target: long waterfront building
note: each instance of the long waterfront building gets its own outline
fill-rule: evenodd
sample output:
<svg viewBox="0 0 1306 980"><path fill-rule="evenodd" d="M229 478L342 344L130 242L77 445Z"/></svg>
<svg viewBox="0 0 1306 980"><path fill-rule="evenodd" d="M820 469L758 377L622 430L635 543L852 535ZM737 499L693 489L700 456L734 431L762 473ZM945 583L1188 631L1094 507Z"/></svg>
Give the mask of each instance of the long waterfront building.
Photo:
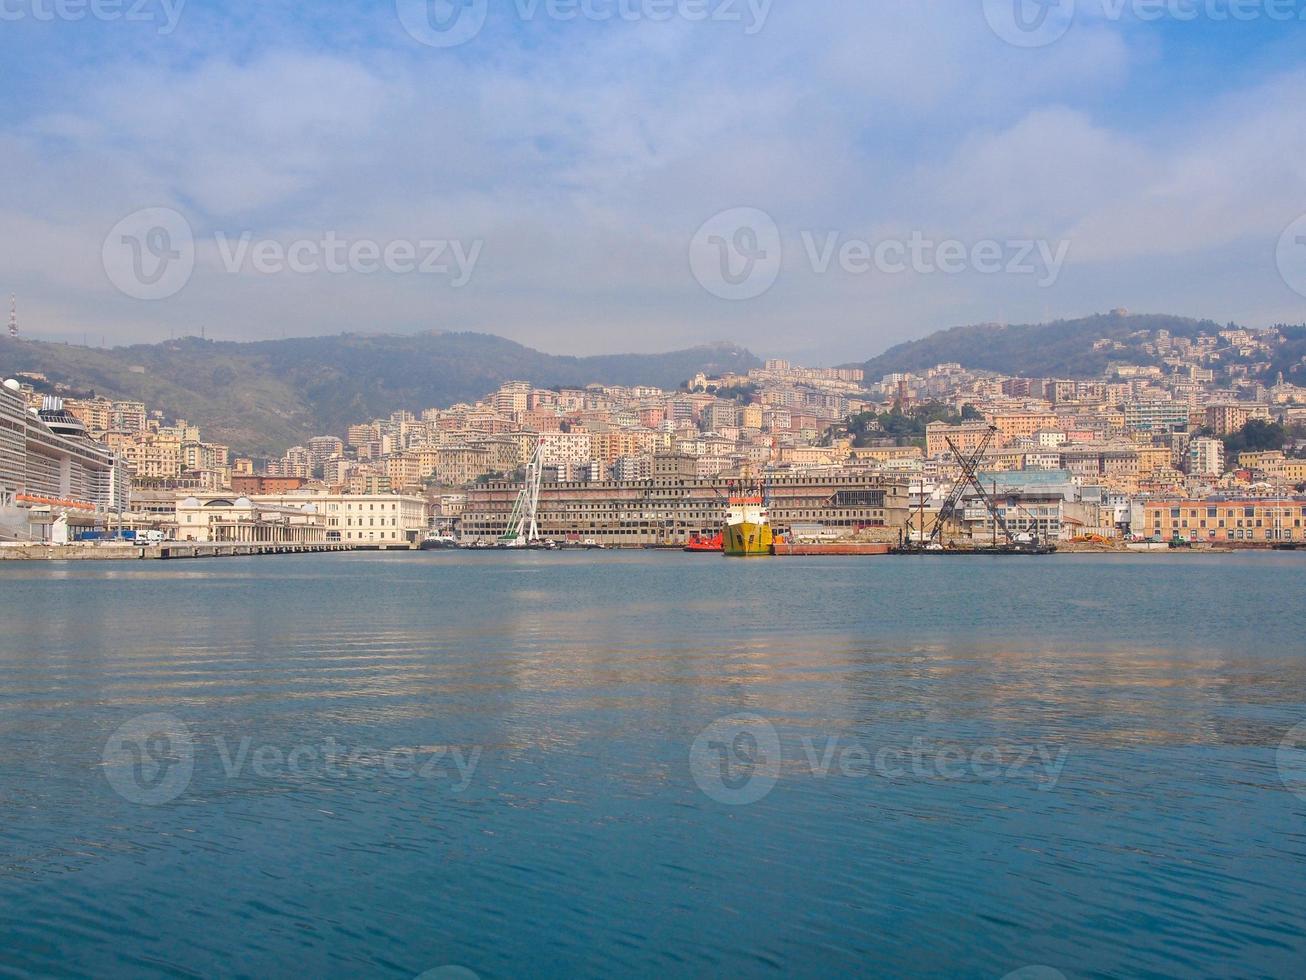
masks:
<svg viewBox="0 0 1306 980"><path fill-rule="evenodd" d="M675 457L655 458L655 475L648 480L545 483L541 489L537 521L542 536L551 538L586 537L608 546L682 546L693 533L720 531L732 485L727 478L706 478L675 472ZM885 529L886 535L906 522L908 511L907 485L872 473L847 473L775 475L765 481L772 525L781 531L799 524L818 524L851 532L861 529ZM492 540L505 533L521 487L519 483L493 482L469 488L461 524L463 541Z"/></svg>

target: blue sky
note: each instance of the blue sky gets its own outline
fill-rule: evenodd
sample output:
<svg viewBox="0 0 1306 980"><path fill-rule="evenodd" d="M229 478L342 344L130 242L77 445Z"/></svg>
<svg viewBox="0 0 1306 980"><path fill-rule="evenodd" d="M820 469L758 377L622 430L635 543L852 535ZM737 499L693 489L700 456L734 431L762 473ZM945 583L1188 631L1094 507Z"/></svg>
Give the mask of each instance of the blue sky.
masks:
<svg viewBox="0 0 1306 980"><path fill-rule="evenodd" d="M1146 0L1078 0L1060 35L1043 46L1016 46L1001 37L1014 0L920 0L898 3L699 0L587 0L586 13L530 0L489 1L484 26L457 46L430 46L404 27L427 12L418 0L350 4L127 0L76 20L76 5L48 18L55 0L0 0L0 220L0 291L17 293L28 336L116 344L199 332L229 340L359 331L482 330L555 352L658 350L721 339L815 363L863 359L899 341L957 324L1073 316L1120 307L1260 324L1306 320L1306 257L1282 251L1285 229L1306 212L1306 0L1265 0L1234 21L1217 0L1175 0L1152 20ZM168 290L121 288L120 223L146 208L176 212L193 244L193 261ZM434 254L429 269L255 265L230 243L313 250L326 238ZM950 269L855 264L858 253L913 238L957 244L967 258ZM766 277L741 291L714 281L716 264L756 245ZM1038 269L1017 261L1025 241L1065 257ZM738 239L729 224L740 207L767 220ZM821 264L813 246L849 247L851 260ZM460 12L434 0L437 23L454 23ZM974 260L986 242L997 248L993 269Z"/></svg>

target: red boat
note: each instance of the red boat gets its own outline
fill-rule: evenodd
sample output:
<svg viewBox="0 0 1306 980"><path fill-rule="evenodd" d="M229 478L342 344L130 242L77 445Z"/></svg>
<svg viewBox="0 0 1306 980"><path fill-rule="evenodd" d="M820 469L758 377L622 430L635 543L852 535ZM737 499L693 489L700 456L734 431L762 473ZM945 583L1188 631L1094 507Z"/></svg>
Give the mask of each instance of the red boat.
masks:
<svg viewBox="0 0 1306 980"><path fill-rule="evenodd" d="M687 552L704 553L722 553L724 549L724 542L723 533L719 532L711 536L705 532L691 534L686 545L683 550Z"/></svg>

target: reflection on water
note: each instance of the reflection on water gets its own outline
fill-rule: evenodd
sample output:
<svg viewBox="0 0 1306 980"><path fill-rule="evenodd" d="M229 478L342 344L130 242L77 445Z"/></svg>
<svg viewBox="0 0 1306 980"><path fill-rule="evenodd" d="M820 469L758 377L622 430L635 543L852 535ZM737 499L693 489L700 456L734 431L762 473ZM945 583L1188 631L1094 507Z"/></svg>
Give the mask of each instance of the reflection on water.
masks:
<svg viewBox="0 0 1306 980"><path fill-rule="evenodd" d="M943 562L792 560L743 564L678 554L315 556L183 563L0 566L0 973L410 975L458 962L486 977L539 973L828 974L838 971L1000 975L1033 963L1078 973L1291 975L1306 956L1306 801L1285 790L1274 749L1306 712L1300 556L1069 558ZM120 725L163 714L181 727L122 740ZM742 713L764 727L700 740L716 720ZM177 785L175 798L144 806L134 789ZM721 770L691 771L692 745Z"/></svg>

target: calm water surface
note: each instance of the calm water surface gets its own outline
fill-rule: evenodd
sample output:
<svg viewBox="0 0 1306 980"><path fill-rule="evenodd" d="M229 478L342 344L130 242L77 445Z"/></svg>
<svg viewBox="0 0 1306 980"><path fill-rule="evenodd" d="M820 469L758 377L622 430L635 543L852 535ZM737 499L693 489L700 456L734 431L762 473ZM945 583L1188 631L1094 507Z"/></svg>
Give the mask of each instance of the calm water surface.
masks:
<svg viewBox="0 0 1306 980"><path fill-rule="evenodd" d="M1306 757L1284 735L1306 718L1306 555L736 561L676 554L429 554L398 556L335 555L168 563L0 563L0 975L410 976L455 963L486 977L652 975L692 976L945 975L992 977L1037 964L1077 976L1301 976L1306 960Z"/></svg>

